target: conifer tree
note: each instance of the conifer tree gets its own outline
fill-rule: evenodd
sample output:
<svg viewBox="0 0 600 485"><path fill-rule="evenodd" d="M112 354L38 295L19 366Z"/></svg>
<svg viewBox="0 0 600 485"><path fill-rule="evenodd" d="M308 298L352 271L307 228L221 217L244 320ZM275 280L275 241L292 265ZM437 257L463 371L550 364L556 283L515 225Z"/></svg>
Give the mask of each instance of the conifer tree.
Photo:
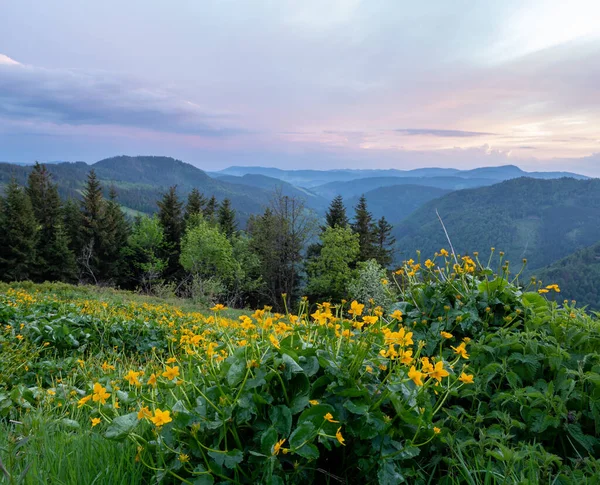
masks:
<svg viewBox="0 0 600 485"><path fill-rule="evenodd" d="M0 277L7 281L29 279L35 271L36 257L35 251L38 234L38 225L36 221L29 197L24 189L14 179L5 187L5 197L1 199L0 210L0 258Z"/></svg>
<svg viewBox="0 0 600 485"><path fill-rule="evenodd" d="M77 257L80 267L82 277L97 283L102 276L100 273L100 256L102 248L106 246L105 220L106 202L103 197L101 185L93 169L89 173L83 193L83 198L81 202L81 236L82 247Z"/></svg>
<svg viewBox="0 0 600 485"><path fill-rule="evenodd" d="M165 277L170 278L174 277L181 267L179 263L181 239L184 231L184 224L182 211L183 205L177 194L176 186L171 186L168 191L157 204L159 208L158 215L159 220L163 229L166 250L167 268L165 272Z"/></svg>
<svg viewBox="0 0 600 485"><path fill-rule="evenodd" d="M375 236L376 254L375 258L382 267L387 267L393 262L393 250L396 240L392 233L393 226L382 216L378 221L375 230Z"/></svg>
<svg viewBox="0 0 600 485"><path fill-rule="evenodd" d="M83 246L83 233L82 229L83 221L83 217L78 202L73 199L69 199L64 202L62 209L62 222L63 228L68 239L69 248L76 257L81 254Z"/></svg>
<svg viewBox="0 0 600 485"><path fill-rule="evenodd" d="M75 278L76 272L75 256L69 248L67 234L62 223L61 203L56 184L52 183L50 174L45 166L36 162L35 166L29 176L26 190L29 197L39 230L36 248L37 259L34 278L39 281L71 281Z"/></svg>
<svg viewBox="0 0 600 485"><path fill-rule="evenodd" d="M366 261L376 257L375 227L372 214L368 211L366 197L362 194L355 209L355 213L354 220L352 224L352 230L359 235L360 250L358 260L361 261Z"/></svg>
<svg viewBox="0 0 600 485"><path fill-rule="evenodd" d="M197 188L194 188L188 195L187 203L185 209L184 219L186 224L187 224L191 217L203 214L203 210L207 201Z"/></svg>
<svg viewBox="0 0 600 485"><path fill-rule="evenodd" d="M103 232L105 236L100 250L101 268L100 274L104 279L111 280L115 283L120 283L126 278L126 267L123 250L127 244L127 240L129 236L130 228L128 223L117 199L116 189L112 185L109 194L109 199L106 203L103 221Z"/></svg>
<svg viewBox="0 0 600 485"><path fill-rule="evenodd" d="M231 201L226 198L220 205L218 211L218 223L222 231L229 240L236 234L237 228L237 224L235 218L235 210L231 206Z"/></svg>
<svg viewBox="0 0 600 485"><path fill-rule="evenodd" d="M217 201L215 196L213 195L208 201L203 211L204 216L207 221L214 223L216 218L217 204L218 206Z"/></svg>
<svg viewBox="0 0 600 485"><path fill-rule="evenodd" d="M349 222L346 212L346 209L344 205L342 196L339 195L334 198L330 204L327 212L325 217L326 219L326 226L333 228L337 226L344 228L348 226ZM322 228L323 231L326 228Z"/></svg>

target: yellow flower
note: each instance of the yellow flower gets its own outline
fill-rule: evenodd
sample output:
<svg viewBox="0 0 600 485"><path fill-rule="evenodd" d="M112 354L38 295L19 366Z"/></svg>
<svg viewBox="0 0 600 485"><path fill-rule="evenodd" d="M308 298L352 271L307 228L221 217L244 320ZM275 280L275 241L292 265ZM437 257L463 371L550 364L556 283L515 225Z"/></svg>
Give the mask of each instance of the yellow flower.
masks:
<svg viewBox="0 0 600 485"><path fill-rule="evenodd" d="M323 418L327 421L331 422L332 423L338 423L340 422L333 419L333 415L330 413L326 413Z"/></svg>
<svg viewBox="0 0 600 485"><path fill-rule="evenodd" d="M429 269L431 269L434 265L435 267L435 263L429 259L428 258L425 262L425 266Z"/></svg>
<svg viewBox="0 0 600 485"><path fill-rule="evenodd" d="M358 316L362 315L364 307L364 304L360 304L356 301L351 302L351 307L349 311L350 315Z"/></svg>
<svg viewBox="0 0 600 485"><path fill-rule="evenodd" d="M109 371L110 370L115 370L115 366L110 364L108 364L105 360L102 365L101 367L102 369L105 373Z"/></svg>
<svg viewBox="0 0 600 485"><path fill-rule="evenodd" d="M373 372L373 368L369 365L367 365L365 369L367 371L365 372L371 373Z"/></svg>
<svg viewBox="0 0 600 485"><path fill-rule="evenodd" d="M364 316L362 320L363 320L364 323L369 324L374 324L377 322L378 318L377 316Z"/></svg>
<svg viewBox="0 0 600 485"><path fill-rule="evenodd" d="M459 378L459 380L465 384L473 384L474 382L474 377L473 375L469 375L463 372Z"/></svg>
<svg viewBox="0 0 600 485"><path fill-rule="evenodd" d="M146 418L150 418L152 417L152 413L147 406L143 406L140 410L137 415L138 420L140 420Z"/></svg>
<svg viewBox="0 0 600 485"><path fill-rule="evenodd" d="M171 357L167 359L166 364L169 364L177 362L177 359L175 357Z"/></svg>
<svg viewBox="0 0 600 485"><path fill-rule="evenodd" d="M92 395L88 395L78 400L78 408L80 408L91 399L92 399Z"/></svg>
<svg viewBox="0 0 600 485"><path fill-rule="evenodd" d="M147 384L152 386L156 386L157 385L157 381L156 374L154 373L152 373L148 380Z"/></svg>
<svg viewBox="0 0 600 485"><path fill-rule="evenodd" d="M399 321L402 321L402 317L403 315L402 311L398 310L395 310L391 315L391 317Z"/></svg>
<svg viewBox="0 0 600 485"><path fill-rule="evenodd" d="M172 419L170 416L170 411L166 410L167 411L161 411L161 410L157 408L154 412L154 416L149 419L154 423L155 426L159 427L172 421Z"/></svg>
<svg viewBox="0 0 600 485"><path fill-rule="evenodd" d="M439 434L441 431L441 429L437 427L434 427L433 430L435 434Z"/></svg>
<svg viewBox="0 0 600 485"><path fill-rule="evenodd" d="M435 364L435 367L433 371L429 374L430 376L431 377L435 379L439 382L441 381L443 377L446 377L450 374L444 369L444 365L443 361L440 361Z"/></svg>
<svg viewBox="0 0 600 485"><path fill-rule="evenodd" d="M94 427L99 424L101 423L101 418L91 418L91 426Z"/></svg>
<svg viewBox="0 0 600 485"><path fill-rule="evenodd" d="M221 304L217 304L211 308L211 311L215 312L224 310L227 308L223 305Z"/></svg>
<svg viewBox="0 0 600 485"><path fill-rule="evenodd" d="M412 357L413 351L411 350L400 351L400 360L402 364L408 365L412 362L413 358Z"/></svg>
<svg viewBox="0 0 600 485"><path fill-rule="evenodd" d="M338 441L341 445L345 446L345 440L341 433L341 427L337 429L336 433L336 437Z"/></svg>
<svg viewBox="0 0 600 485"><path fill-rule="evenodd" d="M166 370L161 375L169 380L172 380L180 375L179 368L178 366L174 366L172 367L166 366Z"/></svg>
<svg viewBox="0 0 600 485"><path fill-rule="evenodd" d="M275 348L279 349L280 347L280 345L278 339L272 334L270 334L269 339L271 343Z"/></svg>
<svg viewBox="0 0 600 485"><path fill-rule="evenodd" d="M309 400L309 403L314 406L314 405L318 405L319 403L319 401L317 400Z"/></svg>
<svg viewBox="0 0 600 485"><path fill-rule="evenodd" d="M107 393L105 388L100 384L96 382L93 386L93 397L92 397L94 402L100 402L100 404L105 404L106 401L110 395L110 393Z"/></svg>
<svg viewBox="0 0 600 485"><path fill-rule="evenodd" d="M463 358L468 360L469 356L466 349L466 345L463 341L458 347L455 347L451 346L451 347L457 355L459 355Z"/></svg>
<svg viewBox="0 0 600 485"><path fill-rule="evenodd" d="M132 371L134 370L129 370L128 374L124 375L124 379L128 381L130 385L140 385L139 379L138 378L140 374L140 372Z"/></svg>
<svg viewBox="0 0 600 485"><path fill-rule="evenodd" d="M448 251L443 248L439 252L441 256L447 257L449 255Z"/></svg>
<svg viewBox="0 0 600 485"><path fill-rule="evenodd" d="M549 292L549 290L547 289L539 289L538 292L540 294L544 294Z"/></svg>
<svg viewBox="0 0 600 485"><path fill-rule="evenodd" d="M381 280L382 285L388 285L389 283L389 281L388 280L384 278L384 279Z"/></svg>
<svg viewBox="0 0 600 485"><path fill-rule="evenodd" d="M408 377L418 386L422 386L423 384L422 380L423 374L419 371L417 371L415 366L412 366L409 372L408 373Z"/></svg>
<svg viewBox="0 0 600 485"><path fill-rule="evenodd" d="M453 338L453 336L452 334L448 332L443 331L439 334L441 334L441 336L447 339L449 339Z"/></svg>
<svg viewBox="0 0 600 485"><path fill-rule="evenodd" d="M179 454L178 459L181 463L185 463L189 462L189 455L185 454Z"/></svg>
<svg viewBox="0 0 600 485"><path fill-rule="evenodd" d="M284 442L286 441L285 437L284 439L278 441L273 447L272 455L278 455Z"/></svg>
<svg viewBox="0 0 600 485"><path fill-rule="evenodd" d="M17 334L19 335L16 335L16 337L18 340L22 340L24 338L21 334Z"/></svg>

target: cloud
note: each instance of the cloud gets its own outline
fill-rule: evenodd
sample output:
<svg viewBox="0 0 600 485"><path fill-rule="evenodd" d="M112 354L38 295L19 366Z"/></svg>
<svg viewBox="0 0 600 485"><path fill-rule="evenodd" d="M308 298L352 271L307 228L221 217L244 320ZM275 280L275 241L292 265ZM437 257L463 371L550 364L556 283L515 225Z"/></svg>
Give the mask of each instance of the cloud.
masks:
<svg viewBox="0 0 600 485"><path fill-rule="evenodd" d="M0 55L0 117L16 121L24 120L75 126L86 125L111 125L140 128L154 131L211 137L220 137L238 134L245 130L231 125L231 114L210 112L165 90L150 88L103 71L64 69L47 69L19 63L4 55Z"/></svg>
<svg viewBox="0 0 600 485"><path fill-rule="evenodd" d="M404 135L414 136L419 135L426 135L438 137L473 137L489 135L495 135L494 133L480 132L458 130L444 129L421 129L404 128L400 129L396 129L395 131Z"/></svg>

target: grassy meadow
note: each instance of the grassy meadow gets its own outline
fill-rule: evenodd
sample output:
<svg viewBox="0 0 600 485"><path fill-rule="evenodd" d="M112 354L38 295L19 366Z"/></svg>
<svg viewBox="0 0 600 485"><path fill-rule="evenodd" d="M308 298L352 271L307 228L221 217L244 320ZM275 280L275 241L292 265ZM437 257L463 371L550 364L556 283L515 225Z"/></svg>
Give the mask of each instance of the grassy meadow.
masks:
<svg viewBox="0 0 600 485"><path fill-rule="evenodd" d="M275 313L268 307L251 311L229 310L221 305L200 309L181 300L162 300L114 290L63 284L0 284L0 476L3 484L248 484L360 483L473 484L600 484L600 323L595 315L562 298L558 285L519 281L502 260L480 261L477 256L455 259L443 249L432 259L408 262L383 284L393 302L387 309L368 302L347 301L311 304L304 298L293 311Z"/></svg>

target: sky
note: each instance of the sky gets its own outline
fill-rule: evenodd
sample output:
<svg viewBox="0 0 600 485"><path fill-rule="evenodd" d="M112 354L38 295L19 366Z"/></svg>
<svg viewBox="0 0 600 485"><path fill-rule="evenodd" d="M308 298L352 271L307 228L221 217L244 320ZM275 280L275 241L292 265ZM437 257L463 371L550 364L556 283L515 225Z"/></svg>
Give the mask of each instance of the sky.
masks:
<svg viewBox="0 0 600 485"><path fill-rule="evenodd" d="M469 168L513 163L527 170L567 170L600 177L600 3L596 0L481 0L430 0L418 3L399 0L105 0L98 2L67 0L0 0L0 160L14 162L81 160L90 163L119 154L172 156L211 171L233 165L258 165L285 168L414 168L428 166Z"/></svg>

